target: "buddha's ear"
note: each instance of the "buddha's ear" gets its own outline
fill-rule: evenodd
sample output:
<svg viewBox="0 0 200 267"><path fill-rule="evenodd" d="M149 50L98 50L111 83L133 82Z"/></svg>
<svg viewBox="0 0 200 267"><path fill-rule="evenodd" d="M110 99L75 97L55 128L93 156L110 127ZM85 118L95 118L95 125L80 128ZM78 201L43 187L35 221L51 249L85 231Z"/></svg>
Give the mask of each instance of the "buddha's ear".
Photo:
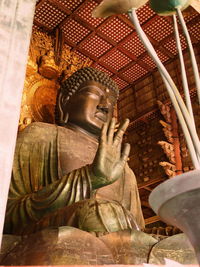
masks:
<svg viewBox="0 0 200 267"><path fill-rule="evenodd" d="M58 112L60 113L59 118L59 125L61 126L65 126L67 124L69 116L68 112L66 113L65 114L62 110L62 112Z"/></svg>
<svg viewBox="0 0 200 267"><path fill-rule="evenodd" d="M63 117L63 121L64 125L66 125L68 121L69 115L68 111L67 113L65 113Z"/></svg>
<svg viewBox="0 0 200 267"><path fill-rule="evenodd" d="M65 126L67 123L69 116L69 114L65 108L64 108L66 103L64 102L66 102L63 95L61 94L63 93L60 93L57 100L57 113L59 124L60 125Z"/></svg>

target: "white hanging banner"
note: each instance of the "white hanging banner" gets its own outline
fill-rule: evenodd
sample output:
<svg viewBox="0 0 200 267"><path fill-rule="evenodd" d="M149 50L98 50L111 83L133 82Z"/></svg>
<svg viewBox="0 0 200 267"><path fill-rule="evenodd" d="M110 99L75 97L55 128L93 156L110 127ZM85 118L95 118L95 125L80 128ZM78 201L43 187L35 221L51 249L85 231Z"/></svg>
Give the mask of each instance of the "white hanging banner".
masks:
<svg viewBox="0 0 200 267"><path fill-rule="evenodd" d="M32 28L36 0L0 0L0 246L1 243L6 206L9 187L16 139L19 117L21 100L24 82L27 58L28 51Z"/></svg>

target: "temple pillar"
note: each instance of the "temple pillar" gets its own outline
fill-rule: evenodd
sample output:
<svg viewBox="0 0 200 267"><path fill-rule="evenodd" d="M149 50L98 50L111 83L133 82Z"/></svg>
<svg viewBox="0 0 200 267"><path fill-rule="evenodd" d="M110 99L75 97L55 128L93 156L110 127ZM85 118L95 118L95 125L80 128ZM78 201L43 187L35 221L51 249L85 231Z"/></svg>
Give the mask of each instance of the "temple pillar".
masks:
<svg viewBox="0 0 200 267"><path fill-rule="evenodd" d="M7 199L10 181L13 158L19 119L20 110L20 106L25 75L27 57L33 21L34 12L36 0L0 0L0 246L1 243L4 219Z"/></svg>
<svg viewBox="0 0 200 267"><path fill-rule="evenodd" d="M179 175L183 173L182 168L182 162L180 148L179 136L178 129L178 125L176 113L174 109L172 107L171 112L172 125L173 139L175 141L173 141L175 157L176 164L176 175Z"/></svg>

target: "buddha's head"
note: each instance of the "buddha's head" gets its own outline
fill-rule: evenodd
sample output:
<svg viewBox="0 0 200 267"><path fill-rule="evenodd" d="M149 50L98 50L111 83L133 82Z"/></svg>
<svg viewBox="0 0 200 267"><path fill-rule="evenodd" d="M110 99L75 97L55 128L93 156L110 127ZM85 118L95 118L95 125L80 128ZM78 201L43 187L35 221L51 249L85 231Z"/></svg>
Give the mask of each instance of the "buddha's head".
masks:
<svg viewBox="0 0 200 267"><path fill-rule="evenodd" d="M77 71L71 76L61 84L60 90L57 97L55 120L57 124L62 126L66 126L70 124L91 134L98 136L102 127L103 123L110 120L112 116L114 106L117 100L118 94L118 88L114 81L106 74L95 69L90 67L86 67L81 69Z"/></svg>

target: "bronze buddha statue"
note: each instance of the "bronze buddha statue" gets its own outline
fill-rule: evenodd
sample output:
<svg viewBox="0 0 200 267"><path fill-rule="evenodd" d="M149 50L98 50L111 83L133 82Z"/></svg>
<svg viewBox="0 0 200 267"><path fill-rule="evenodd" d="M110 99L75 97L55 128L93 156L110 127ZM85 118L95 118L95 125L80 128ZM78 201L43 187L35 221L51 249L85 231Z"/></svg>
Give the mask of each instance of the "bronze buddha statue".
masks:
<svg viewBox="0 0 200 267"><path fill-rule="evenodd" d="M56 125L38 122L30 124L22 131L18 135L16 146L4 229L5 237L3 244L3 253L0 257L0 263L4 265L55 265L78 264L140 264L148 261L151 249L159 241L139 230L144 228L144 223L137 186L136 179L132 171L128 166L127 161L131 145L125 144L121 150L123 135L130 121L126 120L116 128L116 119L112 117L113 108L116 102L118 94L118 89L115 83L105 74L95 69L88 67L79 70L62 83L57 98L55 117ZM185 240L178 243L184 244ZM186 252L181 246L181 251Z"/></svg>
<svg viewBox="0 0 200 267"><path fill-rule="evenodd" d="M12 176L8 201L5 225L5 233L20 234L37 230L47 226L55 226L68 225L77 227L84 230L95 232L111 232L124 229L143 228L144 224L135 176L126 163L129 153L130 147L127 143L121 152L121 145L123 134L129 124L127 119L114 134L116 120L111 116L118 94L117 86L107 75L92 68L83 68L75 73L62 84L57 98L56 111L56 125L37 122L30 125L18 135L15 153ZM102 216L100 226L94 219L85 217L83 225L80 213L84 215L86 209L93 203L97 206ZM110 216L116 217L116 221L110 218L110 224L106 213L110 211ZM92 225L86 225L87 219Z"/></svg>

